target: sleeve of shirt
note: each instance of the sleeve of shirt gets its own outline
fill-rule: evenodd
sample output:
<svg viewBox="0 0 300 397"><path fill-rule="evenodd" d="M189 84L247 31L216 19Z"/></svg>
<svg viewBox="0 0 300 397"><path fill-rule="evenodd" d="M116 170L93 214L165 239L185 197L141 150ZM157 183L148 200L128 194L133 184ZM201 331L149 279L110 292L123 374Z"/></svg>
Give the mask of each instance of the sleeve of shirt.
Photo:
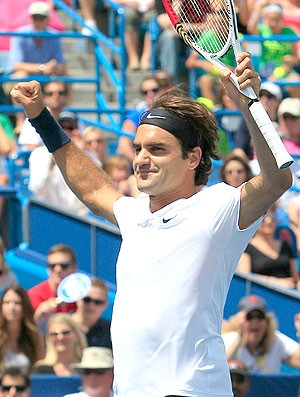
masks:
<svg viewBox="0 0 300 397"><path fill-rule="evenodd" d="M11 39L11 44L10 48L8 61L6 71L7 73L11 73L14 72L14 65L19 62L23 62L23 48L22 44L23 38L21 37L16 36Z"/></svg>
<svg viewBox="0 0 300 397"><path fill-rule="evenodd" d="M298 343L286 335L280 332L281 331L276 331L276 337L278 342L280 343L281 347L282 360L284 360L288 358L291 355L298 349L299 345Z"/></svg>

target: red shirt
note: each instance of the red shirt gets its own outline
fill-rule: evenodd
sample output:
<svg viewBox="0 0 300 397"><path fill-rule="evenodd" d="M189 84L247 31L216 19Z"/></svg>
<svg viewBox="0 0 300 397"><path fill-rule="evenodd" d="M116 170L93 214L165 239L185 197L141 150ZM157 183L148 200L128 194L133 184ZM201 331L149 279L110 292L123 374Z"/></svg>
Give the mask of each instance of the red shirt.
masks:
<svg viewBox="0 0 300 397"><path fill-rule="evenodd" d="M49 299L50 298L55 298L58 296L51 290L50 285L48 280L47 280L40 283L28 290L28 294L31 301L31 303L35 311L38 308L41 303ZM54 311L54 313L63 312L65 313L70 312L75 312L77 307L75 303L66 303L62 302L64 303L59 304Z"/></svg>

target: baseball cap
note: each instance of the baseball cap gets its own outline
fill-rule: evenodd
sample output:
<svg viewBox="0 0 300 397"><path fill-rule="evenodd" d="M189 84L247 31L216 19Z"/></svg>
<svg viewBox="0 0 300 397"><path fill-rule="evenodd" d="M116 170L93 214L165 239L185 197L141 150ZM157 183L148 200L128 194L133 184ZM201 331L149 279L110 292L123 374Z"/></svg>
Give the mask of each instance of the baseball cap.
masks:
<svg viewBox="0 0 300 397"><path fill-rule="evenodd" d="M248 374L244 364L242 362L235 360L229 360L228 363L229 369L231 374L232 373L236 373L242 375L246 377L247 375Z"/></svg>
<svg viewBox="0 0 300 397"><path fill-rule="evenodd" d="M282 14L283 10L281 6L278 4L271 4L267 6L266 6L264 10L264 13L278 13Z"/></svg>
<svg viewBox="0 0 300 397"><path fill-rule="evenodd" d="M68 111L64 111L60 113L59 112L58 121L72 121L77 123L77 117L75 113Z"/></svg>
<svg viewBox="0 0 300 397"><path fill-rule="evenodd" d="M28 9L29 14L32 15L39 15L47 17L49 17L50 13L50 7L46 2L40 1L35 2L31 3Z"/></svg>
<svg viewBox="0 0 300 397"><path fill-rule="evenodd" d="M300 117L300 99L298 98L287 98L283 99L278 108L278 116L282 116L284 113L288 113L294 116L299 117Z"/></svg>
<svg viewBox="0 0 300 397"><path fill-rule="evenodd" d="M282 92L279 86L271 82L265 82L261 84L260 88L260 92L262 91L266 91L273 95L274 96L280 101L282 100Z"/></svg>
<svg viewBox="0 0 300 397"><path fill-rule="evenodd" d="M85 369L108 369L113 368L113 361L112 350L108 348L98 347L88 347L83 350L82 358L80 363L74 363L70 365L71 368L78 372Z"/></svg>
<svg viewBox="0 0 300 397"><path fill-rule="evenodd" d="M262 312L264 314L266 314L266 306L267 308L266 302L264 299L256 295L250 295L244 297L239 301L238 308L239 311L245 311L246 313L247 314L254 310L258 310Z"/></svg>

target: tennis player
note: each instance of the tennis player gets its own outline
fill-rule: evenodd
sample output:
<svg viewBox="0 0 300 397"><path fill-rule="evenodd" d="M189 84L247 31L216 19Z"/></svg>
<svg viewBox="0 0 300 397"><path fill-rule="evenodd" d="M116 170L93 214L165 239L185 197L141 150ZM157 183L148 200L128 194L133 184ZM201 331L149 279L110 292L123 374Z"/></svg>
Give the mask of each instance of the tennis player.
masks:
<svg viewBox="0 0 300 397"><path fill-rule="evenodd" d="M258 226L264 213L292 184L290 169L279 170L271 153L248 109L249 99L240 94L229 80L229 73L224 71L221 79L229 96L234 100L247 122L261 169L260 174L238 188L221 183L202 190L201 186L206 184L211 168L211 158L216 157L217 124L205 107L189 98L176 88L164 93L156 99L152 107L141 119L134 142L135 155L133 166L139 189L148 195L142 198L124 197L117 192L107 175L74 145L45 108L39 84L33 81L16 84L11 96L22 105L32 124L40 134L72 190L96 214L105 217L119 226L123 240L117 264L117 291L112 320L112 334L115 368L114 393L116 397L163 397L167 396L220 397L233 396L224 346L220 335L225 299L239 258ZM241 53L236 71L241 89L251 85L257 92L261 81L253 69L249 53Z"/></svg>

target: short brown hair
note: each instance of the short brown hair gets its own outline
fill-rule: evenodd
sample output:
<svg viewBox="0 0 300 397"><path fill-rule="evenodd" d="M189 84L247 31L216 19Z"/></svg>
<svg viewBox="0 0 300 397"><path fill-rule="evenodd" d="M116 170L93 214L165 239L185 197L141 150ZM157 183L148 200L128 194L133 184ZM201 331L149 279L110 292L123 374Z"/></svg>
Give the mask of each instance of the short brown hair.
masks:
<svg viewBox="0 0 300 397"><path fill-rule="evenodd" d="M62 244L57 244L51 247L48 252L48 256L55 253L60 252L69 255L72 263L75 265L77 264L77 260L76 255L74 251L69 245L60 243Z"/></svg>
<svg viewBox="0 0 300 397"><path fill-rule="evenodd" d="M197 136L198 145L202 150L202 157L200 162L195 171L195 185L205 185L212 170L212 165L211 158L215 159L219 159L218 150L216 144L219 138L217 133L218 127L215 117L205 106L190 98L178 87L173 87L156 97L151 108L162 108L174 113L178 116L188 120L192 131L187 131L187 133L192 133ZM181 147L183 158L187 158L188 154L191 152L191 148L186 145L178 139Z"/></svg>

